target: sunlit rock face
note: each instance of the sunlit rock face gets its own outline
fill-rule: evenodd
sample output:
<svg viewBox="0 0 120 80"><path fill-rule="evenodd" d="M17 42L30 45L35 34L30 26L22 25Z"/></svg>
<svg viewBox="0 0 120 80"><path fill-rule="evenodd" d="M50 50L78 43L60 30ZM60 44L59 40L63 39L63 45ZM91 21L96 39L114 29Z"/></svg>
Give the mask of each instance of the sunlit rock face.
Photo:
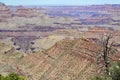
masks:
<svg viewBox="0 0 120 80"><path fill-rule="evenodd" d="M37 17L37 13L34 9L30 8L24 8L23 6L19 6L15 13L14 12L13 16L21 17L25 17L28 18Z"/></svg>
<svg viewBox="0 0 120 80"><path fill-rule="evenodd" d="M6 19L11 17L11 13L7 6L5 4L0 2L0 21L4 21Z"/></svg>

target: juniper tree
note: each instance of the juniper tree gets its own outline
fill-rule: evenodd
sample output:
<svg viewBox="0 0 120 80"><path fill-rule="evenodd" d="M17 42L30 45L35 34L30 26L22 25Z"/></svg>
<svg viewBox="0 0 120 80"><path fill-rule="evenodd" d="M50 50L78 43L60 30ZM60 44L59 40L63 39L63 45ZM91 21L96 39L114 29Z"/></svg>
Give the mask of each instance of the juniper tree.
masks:
<svg viewBox="0 0 120 80"><path fill-rule="evenodd" d="M102 65L99 66L101 70L102 68L103 70L107 76L108 74L109 76L109 72L108 67L109 69L111 59L110 56L111 55L115 53L116 53L117 50L115 49L113 45L114 45L114 41L112 41L113 35L114 34L105 34L107 35L103 35L100 37L100 41L99 41L101 48L98 55L97 59L97 63Z"/></svg>

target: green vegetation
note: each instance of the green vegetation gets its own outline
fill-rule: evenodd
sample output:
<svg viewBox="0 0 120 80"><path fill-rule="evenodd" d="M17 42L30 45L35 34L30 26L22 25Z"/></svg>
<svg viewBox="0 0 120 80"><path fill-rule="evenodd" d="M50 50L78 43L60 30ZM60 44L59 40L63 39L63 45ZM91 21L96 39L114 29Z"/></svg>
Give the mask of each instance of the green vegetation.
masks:
<svg viewBox="0 0 120 80"><path fill-rule="evenodd" d="M101 75L97 76L96 76L91 79L92 80L113 80L111 78L107 76L102 76L104 75L100 76Z"/></svg>
<svg viewBox="0 0 120 80"><path fill-rule="evenodd" d="M106 35L102 35L100 40L100 44L102 48L100 52L99 51L100 54L98 56L98 62L101 62L102 61L104 63L102 63L102 67L100 66L98 66L102 68L102 69L101 69L102 73L106 73L104 74L109 75L109 71L108 68L110 67L110 63L111 59L109 56L111 54L113 54L117 52L116 48L115 50L113 46L114 45L114 41L111 41L112 37L113 39L113 34L108 34ZM100 64L101 64L101 63L100 63ZM103 69L103 71L102 70Z"/></svg>
<svg viewBox="0 0 120 80"><path fill-rule="evenodd" d="M7 76L0 75L0 80L25 80L24 77L17 75L19 74L13 73L11 73Z"/></svg>
<svg viewBox="0 0 120 80"><path fill-rule="evenodd" d="M102 54L98 57L98 61L102 60L103 62L102 67L103 65L102 69L103 67L103 70L101 69L102 72L98 74L100 75L98 77L98 75L93 77L93 78L90 79L92 80L120 80L120 61L119 61L116 63L111 64L111 62L109 62L113 60L110 60L109 56L109 54L113 54L117 52L116 48L115 50L113 46L114 44L115 43L111 41L111 40L113 36L112 34L108 34L110 35L102 36L100 41L101 43L102 49L100 54ZM102 73L102 75L100 74Z"/></svg>
<svg viewBox="0 0 120 80"><path fill-rule="evenodd" d="M105 76L106 75L99 76L95 76L90 80L120 80L120 60L116 63L112 64L112 65L113 66L109 67L108 71L109 69L109 75Z"/></svg>
<svg viewBox="0 0 120 80"><path fill-rule="evenodd" d="M113 80L120 80L120 60L116 63L115 63L109 68L110 76L112 79Z"/></svg>

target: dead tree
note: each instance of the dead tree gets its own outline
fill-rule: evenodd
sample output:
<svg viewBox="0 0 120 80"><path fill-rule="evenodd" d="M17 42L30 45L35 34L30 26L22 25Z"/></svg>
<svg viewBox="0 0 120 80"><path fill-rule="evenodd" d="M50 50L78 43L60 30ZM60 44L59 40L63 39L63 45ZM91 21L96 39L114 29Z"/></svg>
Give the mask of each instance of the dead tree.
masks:
<svg viewBox="0 0 120 80"><path fill-rule="evenodd" d="M113 47L114 43L114 41L112 41L113 35L114 34L105 34L107 35L102 35L100 38L100 43L99 41L101 48L97 57L97 60L98 64L101 64L101 66L98 66L104 70L106 75L109 75L109 72L108 67L109 69L111 59L110 56L111 55L115 53L116 53L116 49Z"/></svg>

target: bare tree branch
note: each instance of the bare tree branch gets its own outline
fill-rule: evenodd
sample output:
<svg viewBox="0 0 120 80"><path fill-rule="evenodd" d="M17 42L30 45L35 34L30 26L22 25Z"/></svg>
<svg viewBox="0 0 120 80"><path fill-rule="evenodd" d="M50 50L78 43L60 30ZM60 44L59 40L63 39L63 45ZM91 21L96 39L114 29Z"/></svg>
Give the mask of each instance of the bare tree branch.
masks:
<svg viewBox="0 0 120 80"><path fill-rule="evenodd" d="M101 70L103 69L104 71L102 72L105 72L108 76L109 74L108 67L110 66L110 62L112 58L109 56L115 53L115 48L113 46L115 42L110 40L113 38L113 34L111 32L110 34L102 35L101 35L100 39L99 43L100 41L101 51L100 49L98 53L99 53L97 56L97 61L96 59L97 63L97 65L98 63L100 68L101 68ZM102 67L101 67L100 66L102 64Z"/></svg>

